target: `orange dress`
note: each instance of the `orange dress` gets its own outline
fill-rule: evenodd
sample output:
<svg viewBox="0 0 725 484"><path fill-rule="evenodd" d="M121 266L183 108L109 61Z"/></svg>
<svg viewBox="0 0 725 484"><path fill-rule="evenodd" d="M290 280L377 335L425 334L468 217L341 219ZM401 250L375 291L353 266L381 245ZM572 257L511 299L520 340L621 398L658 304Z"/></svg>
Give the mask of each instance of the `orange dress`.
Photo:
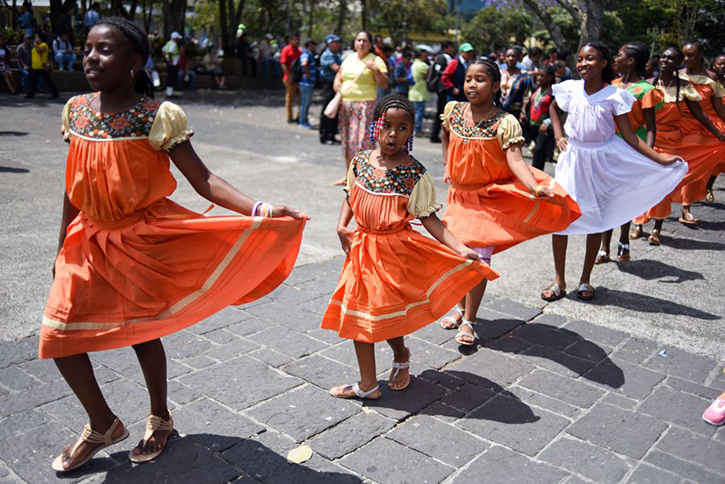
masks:
<svg viewBox="0 0 725 484"><path fill-rule="evenodd" d="M428 217L441 207L436 204L434 185L424 166L414 159L388 170L373 167L369 162L371 151L361 151L351 162L346 189L357 226L339 281L322 321L322 328L337 331L340 337L373 343L409 334L438 319L447 312L484 278L492 280L498 277L497 273L484 263L465 258L437 241L413 230L410 225L411 219Z"/></svg>
<svg viewBox="0 0 725 484"><path fill-rule="evenodd" d="M664 105L664 93L653 86L645 80L641 79L629 84L624 84L621 77L612 81L612 85L616 87L627 91L634 96L637 100L632 106L628 116L632 128L641 139L646 142L646 134L647 132L644 114L644 109L661 109Z"/></svg>
<svg viewBox="0 0 725 484"><path fill-rule="evenodd" d="M537 183L547 185L555 193L553 198L536 198L516 177L508 166L505 150L510 146L524 141L520 125L513 115L500 111L480 125L470 126L463 117L470 103L449 102L446 106L442 116L444 129L450 133L446 171L451 180L445 214L443 220L454 235L466 245L473 248L495 247L494 253L500 252L517 244L541 235L562 231L582 215L579 206L551 176L535 168L529 168Z"/></svg>
<svg viewBox="0 0 725 484"><path fill-rule="evenodd" d="M722 104L725 100L725 88L718 82L711 79L710 77L701 75L682 75L681 77L688 79L703 99L700 104L705 113L713 123L720 131L725 133L725 122L717 113L714 108L713 104L717 102ZM717 175L725 171L725 157L714 166L712 175ZM708 131L698 122L693 117L693 120L705 136L715 137L712 133ZM688 117L692 118L692 114L687 111ZM694 193L695 197L702 193ZM695 189L701 191L698 186Z"/></svg>
<svg viewBox="0 0 725 484"><path fill-rule="evenodd" d="M90 104L97 93L73 97L63 110L63 134L70 144L66 168L66 190L69 201L81 211L68 227L65 241L55 263L55 276L43 317L40 339L40 358L54 358L133 345L168 335L208 317L229 305L252 301L274 290L293 269L305 222L287 217L273 219L242 216L205 217L184 208L167 198L176 188L167 152L193 135L186 127L186 117L178 106L144 97L129 111L115 114L102 114L91 109Z"/></svg>

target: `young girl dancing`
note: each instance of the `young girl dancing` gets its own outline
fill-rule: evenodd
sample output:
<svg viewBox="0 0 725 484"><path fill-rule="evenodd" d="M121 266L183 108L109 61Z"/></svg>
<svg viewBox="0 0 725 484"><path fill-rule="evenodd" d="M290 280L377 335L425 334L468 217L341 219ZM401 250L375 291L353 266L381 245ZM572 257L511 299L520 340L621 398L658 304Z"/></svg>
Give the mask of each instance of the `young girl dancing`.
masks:
<svg viewBox="0 0 725 484"><path fill-rule="evenodd" d="M635 101L628 115L629 122L636 135L640 137L650 148L654 148L656 137L655 111L662 108L664 104L664 94L644 79L646 66L650 56L649 48L643 43L637 41L628 43L621 47L614 59L613 70L623 76L612 81L612 85L625 90L635 97ZM631 260L629 241L631 221L627 221L620 227L620 237L617 250L617 260L623 262ZM601 246L594 263L598 264L610 262L610 245L613 228L603 233Z"/></svg>
<svg viewBox="0 0 725 484"><path fill-rule="evenodd" d="M562 230L580 216L579 208L572 198L547 174L526 164L521 153L524 138L517 118L501 109L499 103L500 72L494 62L482 57L468 66L465 77L464 91L469 103L452 102L447 104L443 116L444 135L442 144L447 180L451 183L448 194L448 203L443 221L455 236L478 253L489 264L492 255L537 236ZM459 329L456 340L461 345L472 345L476 342L473 327L487 281L483 280L463 298L456 307L456 313L441 320L441 326L446 329Z"/></svg>
<svg viewBox="0 0 725 484"><path fill-rule="evenodd" d="M78 468L104 448L126 439L130 434L105 401L93 372L87 352L132 346L137 355L150 396L151 411L143 438L128 456L134 462L147 462L161 453L174 426L167 405L166 357L160 338L197 322L230 305L252 301L274 290L293 269L307 215L287 207L256 202L210 172L193 150L184 112L176 105L152 100L153 86L143 68L150 51L147 36L136 24L121 18L106 18L90 30L84 47L83 68L89 85L97 92L72 98L62 112L62 133L70 144L66 169L66 189L54 278L43 319L40 338L40 358L52 358L91 419L76 442L68 447L51 463L54 470L63 472ZM170 158L199 194L213 203L249 216L205 217L168 200L177 184L169 168Z"/></svg>
<svg viewBox="0 0 725 484"><path fill-rule="evenodd" d="M394 362L388 385L391 390L404 390L410 383L409 367L410 351L405 347L404 336L439 318L483 278L494 279L499 275L479 260L478 254L461 243L448 231L435 214L440 207L436 202L434 184L424 166L411 156L415 114L414 106L400 94L390 94L377 102L371 127L371 139L377 139L379 149L359 152L353 159L348 173L346 191L348 195L343 203L338 226L338 234L347 257L338 284L322 322L322 328L336 330L340 337L353 339L361 375L361 382L332 388L330 392L335 398L381 398L376 377L374 343L386 340L394 352ZM409 222L417 217L437 241L412 230ZM358 227L354 231L347 228L354 215Z"/></svg>
<svg viewBox="0 0 725 484"><path fill-rule="evenodd" d="M596 254L601 242L601 233L632 219L646 207L663 199L684 177L688 167L679 156L662 156L651 148L634 133L627 116L636 100L629 92L610 85L614 75L610 62L609 50L602 44L593 41L582 47L578 54L577 69L582 79L577 81L572 80L553 86L555 99L551 109L551 116L558 147L561 153L556 168L556 180L570 192L581 208L582 216L565 230L553 236L553 247L556 276L555 282L541 292L543 300L551 301L562 298L565 288L565 264L568 235L587 234L585 259L577 294L580 299L589 300L595 298L595 290L589 282ZM559 108L569 113L566 123L567 140L563 134ZM622 137L615 136L615 123Z"/></svg>

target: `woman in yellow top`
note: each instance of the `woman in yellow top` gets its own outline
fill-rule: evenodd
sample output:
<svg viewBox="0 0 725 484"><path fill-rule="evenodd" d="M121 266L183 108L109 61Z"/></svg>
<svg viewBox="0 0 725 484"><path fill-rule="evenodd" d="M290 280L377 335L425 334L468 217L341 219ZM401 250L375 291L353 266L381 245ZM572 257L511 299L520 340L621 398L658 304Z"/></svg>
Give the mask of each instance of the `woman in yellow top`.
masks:
<svg viewBox="0 0 725 484"><path fill-rule="evenodd" d="M368 128L373 117L378 87L385 89L388 85L387 68L385 61L372 52L373 40L370 32L362 31L357 34L354 43L354 47L357 55L350 55L343 61L334 81L334 90L341 90L342 100L339 112L339 128L345 160L347 170L353 157L361 151L375 148L374 140L370 140ZM334 184L343 185L347 182L345 176Z"/></svg>
<svg viewBox="0 0 725 484"><path fill-rule="evenodd" d="M48 62L49 50L48 44L46 43L44 34L36 34L34 38L34 45L31 52L32 57L30 86L28 92L25 98L34 98L38 75L43 77L44 82L50 87L53 99L58 98L59 94L57 88L52 79L49 71L44 70L43 66Z"/></svg>

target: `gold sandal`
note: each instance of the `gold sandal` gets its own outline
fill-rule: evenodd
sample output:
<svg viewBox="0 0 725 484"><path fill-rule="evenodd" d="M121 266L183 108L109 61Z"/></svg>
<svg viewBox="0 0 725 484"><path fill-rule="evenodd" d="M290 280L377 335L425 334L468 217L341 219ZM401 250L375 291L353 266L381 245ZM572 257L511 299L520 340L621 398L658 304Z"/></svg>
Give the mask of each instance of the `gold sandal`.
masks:
<svg viewBox="0 0 725 484"><path fill-rule="evenodd" d="M106 432L102 434L92 429L89 424L85 424L81 436L72 447L68 455L72 457L75 452L82 443L86 442L98 445L98 447L92 451L82 460L72 467L66 468L63 467L63 458L65 451L55 458L51 465L53 469L58 472L68 472L76 469L84 465L100 451L110 446L120 442L129 437L129 431L124 428L124 433L115 439L113 437L113 433L117 427L122 422L116 417L115 420Z"/></svg>
<svg viewBox="0 0 725 484"><path fill-rule="evenodd" d="M143 463L148 462L158 457L164 449L173 430L173 420L170 415L169 421L164 420L160 417L153 415L149 415L146 424L146 428L142 442L146 443L151 438L155 431L160 430L169 432L165 443L158 451L147 454L134 454L132 449L129 453L129 461L136 463Z"/></svg>

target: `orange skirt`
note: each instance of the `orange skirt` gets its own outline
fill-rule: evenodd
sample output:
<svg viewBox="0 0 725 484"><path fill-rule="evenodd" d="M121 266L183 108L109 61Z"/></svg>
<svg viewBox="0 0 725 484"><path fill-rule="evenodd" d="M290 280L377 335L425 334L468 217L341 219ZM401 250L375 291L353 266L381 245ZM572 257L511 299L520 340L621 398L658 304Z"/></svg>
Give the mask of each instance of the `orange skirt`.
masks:
<svg viewBox="0 0 725 484"><path fill-rule="evenodd" d="M187 327L206 318L228 306L250 302L273 291L291 272L298 253L305 221L287 217L274 219L240 216L206 217L188 210L168 199L163 199L136 215L116 224L96 224L82 213L69 226L64 244L55 263L56 274L44 314L40 338L40 358L55 358L128 346L156 339Z"/></svg>
<svg viewBox="0 0 725 484"><path fill-rule="evenodd" d="M360 230L356 231L337 286L322 321L322 328L337 331L340 337L368 343L374 343L409 334L442 317L484 278L490 281L500 276L486 264L464 258L442 244L407 227L403 230L386 233L371 233Z"/></svg>

